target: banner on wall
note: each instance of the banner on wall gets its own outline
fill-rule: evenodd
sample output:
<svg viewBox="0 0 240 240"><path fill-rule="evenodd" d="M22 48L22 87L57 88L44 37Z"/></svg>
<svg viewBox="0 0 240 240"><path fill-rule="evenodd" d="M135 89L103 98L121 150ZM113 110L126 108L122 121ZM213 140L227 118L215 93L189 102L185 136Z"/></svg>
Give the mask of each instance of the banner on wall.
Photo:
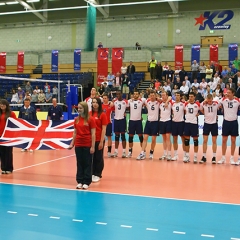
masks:
<svg viewBox="0 0 240 240"><path fill-rule="evenodd" d="M233 63L233 61L234 61L237 56L238 58L238 44L234 43L230 44L229 45L229 67L231 67Z"/></svg>
<svg viewBox="0 0 240 240"><path fill-rule="evenodd" d="M74 70L76 71L80 71L81 69L81 49L75 49L74 52Z"/></svg>
<svg viewBox="0 0 240 240"><path fill-rule="evenodd" d="M6 72L6 52L1 52L0 55L0 72L2 73Z"/></svg>
<svg viewBox="0 0 240 240"><path fill-rule="evenodd" d="M209 57L211 63L211 61L217 62L218 60L218 45L216 44L211 44L210 47L210 59Z"/></svg>
<svg viewBox="0 0 240 240"><path fill-rule="evenodd" d="M183 64L183 45L176 45L175 48L175 68L178 67L182 68Z"/></svg>
<svg viewBox="0 0 240 240"><path fill-rule="evenodd" d="M117 72L120 72L121 74L121 70L123 59L123 48L112 48L112 71L113 75L116 75Z"/></svg>
<svg viewBox="0 0 240 240"><path fill-rule="evenodd" d="M191 62L192 64L194 60L196 60L198 64L199 62L200 64L200 45L192 45L191 56Z"/></svg>
<svg viewBox="0 0 240 240"><path fill-rule="evenodd" d="M24 52L23 51L19 51L18 53L17 66L17 72L23 72L24 70Z"/></svg>
<svg viewBox="0 0 240 240"><path fill-rule="evenodd" d="M98 48L97 61L97 82L98 86L100 86L104 80L104 78L106 78L108 74L108 63L109 49L107 48Z"/></svg>
<svg viewBox="0 0 240 240"><path fill-rule="evenodd" d="M58 72L58 57L59 53L58 50L52 50L52 54L51 65L51 71L54 72Z"/></svg>

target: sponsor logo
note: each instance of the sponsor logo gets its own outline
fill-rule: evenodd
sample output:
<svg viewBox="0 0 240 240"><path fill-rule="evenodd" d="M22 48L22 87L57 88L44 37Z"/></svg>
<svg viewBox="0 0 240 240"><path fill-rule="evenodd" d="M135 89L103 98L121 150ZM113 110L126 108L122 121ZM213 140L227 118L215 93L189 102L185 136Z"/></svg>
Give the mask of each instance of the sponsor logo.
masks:
<svg viewBox="0 0 240 240"><path fill-rule="evenodd" d="M234 12L231 10L226 10L222 11L215 11L213 12L207 11L202 14L197 18L195 18L195 26L197 25L201 25L199 26L199 30L205 30L207 26L208 26L210 30L228 30L232 27L231 26L230 24L226 24L234 17ZM219 22L218 20L219 18Z"/></svg>

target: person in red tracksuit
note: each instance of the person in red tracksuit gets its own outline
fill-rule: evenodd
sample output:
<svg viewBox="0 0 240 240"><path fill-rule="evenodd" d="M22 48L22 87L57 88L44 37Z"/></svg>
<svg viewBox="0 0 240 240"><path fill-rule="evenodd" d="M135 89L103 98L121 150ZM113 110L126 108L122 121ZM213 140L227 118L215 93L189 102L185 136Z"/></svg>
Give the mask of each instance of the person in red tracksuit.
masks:
<svg viewBox="0 0 240 240"><path fill-rule="evenodd" d="M93 155L92 177L92 182L99 182L102 176L102 172L104 167L104 157L103 159L104 145L105 140L106 128L108 123L106 114L103 112L101 99L96 97L92 99L92 110L90 114L94 119L96 126L96 134L95 151Z"/></svg>

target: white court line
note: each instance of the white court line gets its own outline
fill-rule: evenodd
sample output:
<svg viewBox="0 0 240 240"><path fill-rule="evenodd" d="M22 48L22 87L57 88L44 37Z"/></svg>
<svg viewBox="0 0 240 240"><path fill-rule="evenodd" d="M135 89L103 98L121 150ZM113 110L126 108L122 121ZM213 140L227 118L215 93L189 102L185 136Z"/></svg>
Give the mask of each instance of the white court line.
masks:
<svg viewBox="0 0 240 240"><path fill-rule="evenodd" d="M48 218L55 219L59 220L61 218L59 217L51 216Z"/></svg>
<svg viewBox="0 0 240 240"><path fill-rule="evenodd" d="M15 170L14 171L14 172L29 168L41 165L52 162L56 161L70 157L75 156L75 154L67 156L66 156L59 158L43 162L36 164L21 168L19 168Z"/></svg>
<svg viewBox="0 0 240 240"><path fill-rule="evenodd" d="M202 237L214 238L214 235L201 234L201 238Z"/></svg>
<svg viewBox="0 0 240 240"><path fill-rule="evenodd" d="M74 219L71 221L76 222L83 222L83 220Z"/></svg>
<svg viewBox="0 0 240 240"><path fill-rule="evenodd" d="M7 211L7 213L13 214L17 214L17 212L11 211Z"/></svg>
<svg viewBox="0 0 240 240"><path fill-rule="evenodd" d="M127 228L132 228L132 226L124 225L120 225L120 227Z"/></svg>
<svg viewBox="0 0 240 240"><path fill-rule="evenodd" d="M231 238L231 240L240 240L240 238Z"/></svg>
<svg viewBox="0 0 240 240"><path fill-rule="evenodd" d="M146 228L146 230L151 231L158 231L158 229L150 228Z"/></svg>
<svg viewBox="0 0 240 240"><path fill-rule="evenodd" d="M38 217L38 214L28 214L28 216Z"/></svg>
<svg viewBox="0 0 240 240"><path fill-rule="evenodd" d="M101 222L96 222L96 224L101 225L107 225L107 223Z"/></svg>
<svg viewBox="0 0 240 240"><path fill-rule="evenodd" d="M173 231L174 234L186 234L186 232Z"/></svg>

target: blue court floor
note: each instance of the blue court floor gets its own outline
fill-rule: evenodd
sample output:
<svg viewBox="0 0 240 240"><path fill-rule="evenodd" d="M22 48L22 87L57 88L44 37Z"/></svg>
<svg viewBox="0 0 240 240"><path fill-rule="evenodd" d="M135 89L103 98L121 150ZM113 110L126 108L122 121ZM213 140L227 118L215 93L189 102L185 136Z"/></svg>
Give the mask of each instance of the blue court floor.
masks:
<svg viewBox="0 0 240 240"><path fill-rule="evenodd" d="M87 191L58 189L7 184L0 184L0 231L1 239L6 240L21 240L25 239L44 240L55 240L78 239L95 240L93 239L106 240L161 240L184 239L191 240L206 239L235 240L240 239L240 227L239 223L240 209L240 205L204 202L135 196L114 194L99 193Z"/></svg>

